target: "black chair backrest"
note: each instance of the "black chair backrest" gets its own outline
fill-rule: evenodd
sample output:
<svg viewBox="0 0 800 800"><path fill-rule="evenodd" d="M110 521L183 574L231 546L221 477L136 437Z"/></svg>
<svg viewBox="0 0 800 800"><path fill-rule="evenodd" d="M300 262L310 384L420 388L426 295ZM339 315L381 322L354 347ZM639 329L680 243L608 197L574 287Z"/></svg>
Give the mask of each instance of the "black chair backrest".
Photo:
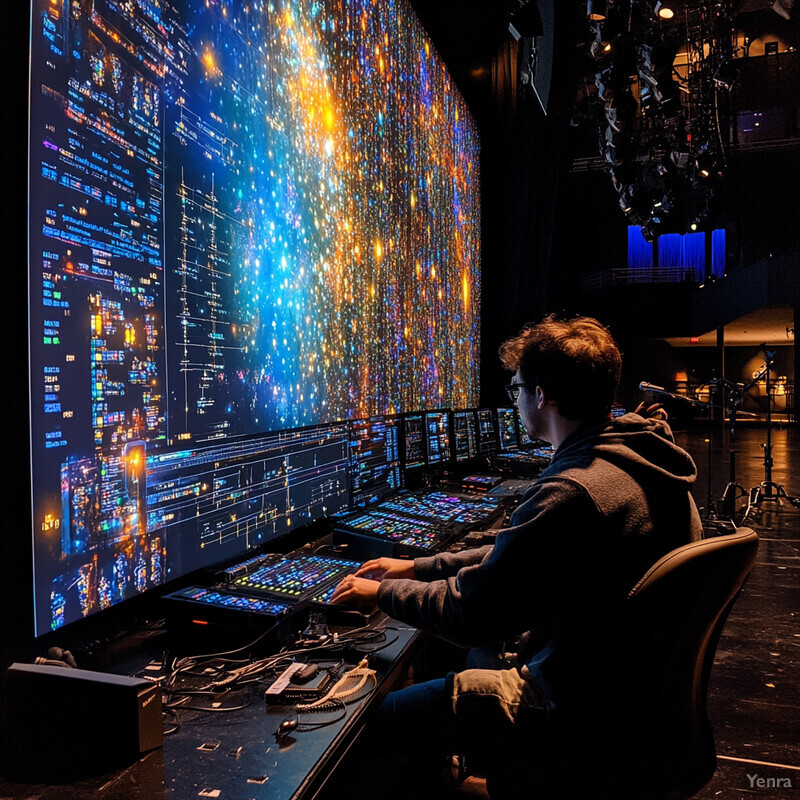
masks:
<svg viewBox="0 0 800 800"><path fill-rule="evenodd" d="M757 555L758 537L753 530L741 528L734 534L711 538L679 547L657 560L624 599L596 610L596 616L586 625L602 634L593 638L599 649L584 653L587 686L583 699L566 716L553 719L552 749L538 758L511 752L510 764L488 776L492 800L518 800L526 796L542 800L688 800L712 778L716 763L715 743L706 708L709 678L722 628Z"/></svg>
<svg viewBox="0 0 800 800"><path fill-rule="evenodd" d="M731 608L755 561L759 538L753 530L742 527L734 533L687 544L667 554L651 567L629 594L618 630L621 654L621 720L633 727L634 743L625 760L629 768L628 780L639 787L639 797L662 798L689 798L712 778L716 762L715 743L706 708L709 678L719 638Z"/></svg>

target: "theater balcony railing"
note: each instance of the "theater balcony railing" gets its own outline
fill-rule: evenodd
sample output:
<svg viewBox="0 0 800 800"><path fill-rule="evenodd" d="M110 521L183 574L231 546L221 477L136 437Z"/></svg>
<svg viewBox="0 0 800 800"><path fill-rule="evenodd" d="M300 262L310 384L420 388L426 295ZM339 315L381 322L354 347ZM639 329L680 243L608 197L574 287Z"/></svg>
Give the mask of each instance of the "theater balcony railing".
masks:
<svg viewBox="0 0 800 800"><path fill-rule="evenodd" d="M606 287L628 285L677 283L694 284L698 283L695 267L678 267L638 268L619 268L607 270L589 275L583 279L582 285L583 291L592 291Z"/></svg>

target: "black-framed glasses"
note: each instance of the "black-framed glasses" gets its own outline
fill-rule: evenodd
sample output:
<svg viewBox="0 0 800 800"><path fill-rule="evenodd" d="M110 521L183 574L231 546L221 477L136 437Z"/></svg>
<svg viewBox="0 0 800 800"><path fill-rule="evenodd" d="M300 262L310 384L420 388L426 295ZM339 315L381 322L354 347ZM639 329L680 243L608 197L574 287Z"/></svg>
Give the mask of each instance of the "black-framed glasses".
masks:
<svg viewBox="0 0 800 800"><path fill-rule="evenodd" d="M523 383L513 383L505 386L506 391L508 396L512 402L516 404L518 400L520 393L523 388L527 388L527 385Z"/></svg>

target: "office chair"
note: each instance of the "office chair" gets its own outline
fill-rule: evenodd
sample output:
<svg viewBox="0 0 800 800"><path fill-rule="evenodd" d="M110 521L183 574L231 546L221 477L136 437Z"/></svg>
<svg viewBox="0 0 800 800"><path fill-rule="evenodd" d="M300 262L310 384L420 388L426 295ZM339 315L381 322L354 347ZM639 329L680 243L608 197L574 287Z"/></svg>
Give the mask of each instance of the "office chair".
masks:
<svg viewBox="0 0 800 800"><path fill-rule="evenodd" d="M644 671L628 669L625 678L632 691L624 707L631 722L645 715L639 754L638 778L648 797L670 800L688 800L709 782L716 768L716 751L714 738L706 707L709 679L721 633L734 602L755 561L759 538L752 529L742 528L733 534L707 539L678 548L660 559L631 591L628 598L629 612L626 616L631 636L624 651L633 661L639 659Z"/></svg>
<svg viewBox="0 0 800 800"><path fill-rule="evenodd" d="M710 781L717 765L715 743L706 707L709 678L723 626L756 557L759 536L751 529L740 528L735 533L695 542L673 550L651 567L619 606L616 620L608 620L607 655L613 659L613 685L597 686L598 698L584 718L561 730L554 739L547 776L526 772L525 763L506 763L511 774L486 775L491 800L531 797L537 800L688 800Z"/></svg>

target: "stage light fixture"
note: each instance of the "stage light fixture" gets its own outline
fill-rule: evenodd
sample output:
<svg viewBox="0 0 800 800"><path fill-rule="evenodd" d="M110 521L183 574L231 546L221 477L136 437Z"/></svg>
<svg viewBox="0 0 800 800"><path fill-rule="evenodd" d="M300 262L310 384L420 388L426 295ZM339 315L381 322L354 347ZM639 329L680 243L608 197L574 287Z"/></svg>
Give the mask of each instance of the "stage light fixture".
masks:
<svg viewBox="0 0 800 800"><path fill-rule="evenodd" d="M677 85L672 75L676 49L673 45L667 45L660 37L657 41L641 43L637 49L637 68L639 80L642 107L646 109L652 107L656 104L664 106L668 104L673 105L677 99Z"/></svg>
<svg viewBox="0 0 800 800"><path fill-rule="evenodd" d="M695 13L698 8L679 0L655 0L633 13L623 13L623 4L629 11L637 5L606 0L604 9L594 0L587 0L586 48L591 59L585 65L593 73L597 93L590 95L598 128L598 148L618 196L618 205L630 225L639 225L646 240L651 241L661 234L707 230L709 204L718 197L724 176L724 152L720 151L719 122L712 116L715 89L731 90L742 64L714 42L718 24L715 16ZM710 47L708 57L690 65L686 74L675 71L676 54L684 42L688 49ZM599 8L608 13L604 18L598 15ZM682 98L682 93L690 94L691 102Z"/></svg>
<svg viewBox="0 0 800 800"><path fill-rule="evenodd" d="M680 170L684 170L688 169L690 157L688 152L677 150L672 150L669 157L671 162Z"/></svg>
<svg viewBox="0 0 800 800"><path fill-rule="evenodd" d="M660 0L655 4L654 12L659 19L667 21L673 19L677 12L677 3L672 0Z"/></svg>
<svg viewBox="0 0 800 800"><path fill-rule="evenodd" d="M607 13L607 7L606 0L587 0L587 17L592 20L599 21L606 19Z"/></svg>
<svg viewBox="0 0 800 800"><path fill-rule="evenodd" d="M647 82L641 81L639 84L639 102L643 111L649 110L657 102L651 87Z"/></svg>
<svg viewBox="0 0 800 800"><path fill-rule="evenodd" d="M713 175L717 175L721 174L719 170L714 157L706 145L700 149L695 161L696 173L698 178L702 180L707 180Z"/></svg>
<svg viewBox="0 0 800 800"><path fill-rule="evenodd" d="M605 28L606 26L598 23L595 36L589 47L589 52L592 58L599 60L605 58L612 52L613 46L610 36L606 35Z"/></svg>

